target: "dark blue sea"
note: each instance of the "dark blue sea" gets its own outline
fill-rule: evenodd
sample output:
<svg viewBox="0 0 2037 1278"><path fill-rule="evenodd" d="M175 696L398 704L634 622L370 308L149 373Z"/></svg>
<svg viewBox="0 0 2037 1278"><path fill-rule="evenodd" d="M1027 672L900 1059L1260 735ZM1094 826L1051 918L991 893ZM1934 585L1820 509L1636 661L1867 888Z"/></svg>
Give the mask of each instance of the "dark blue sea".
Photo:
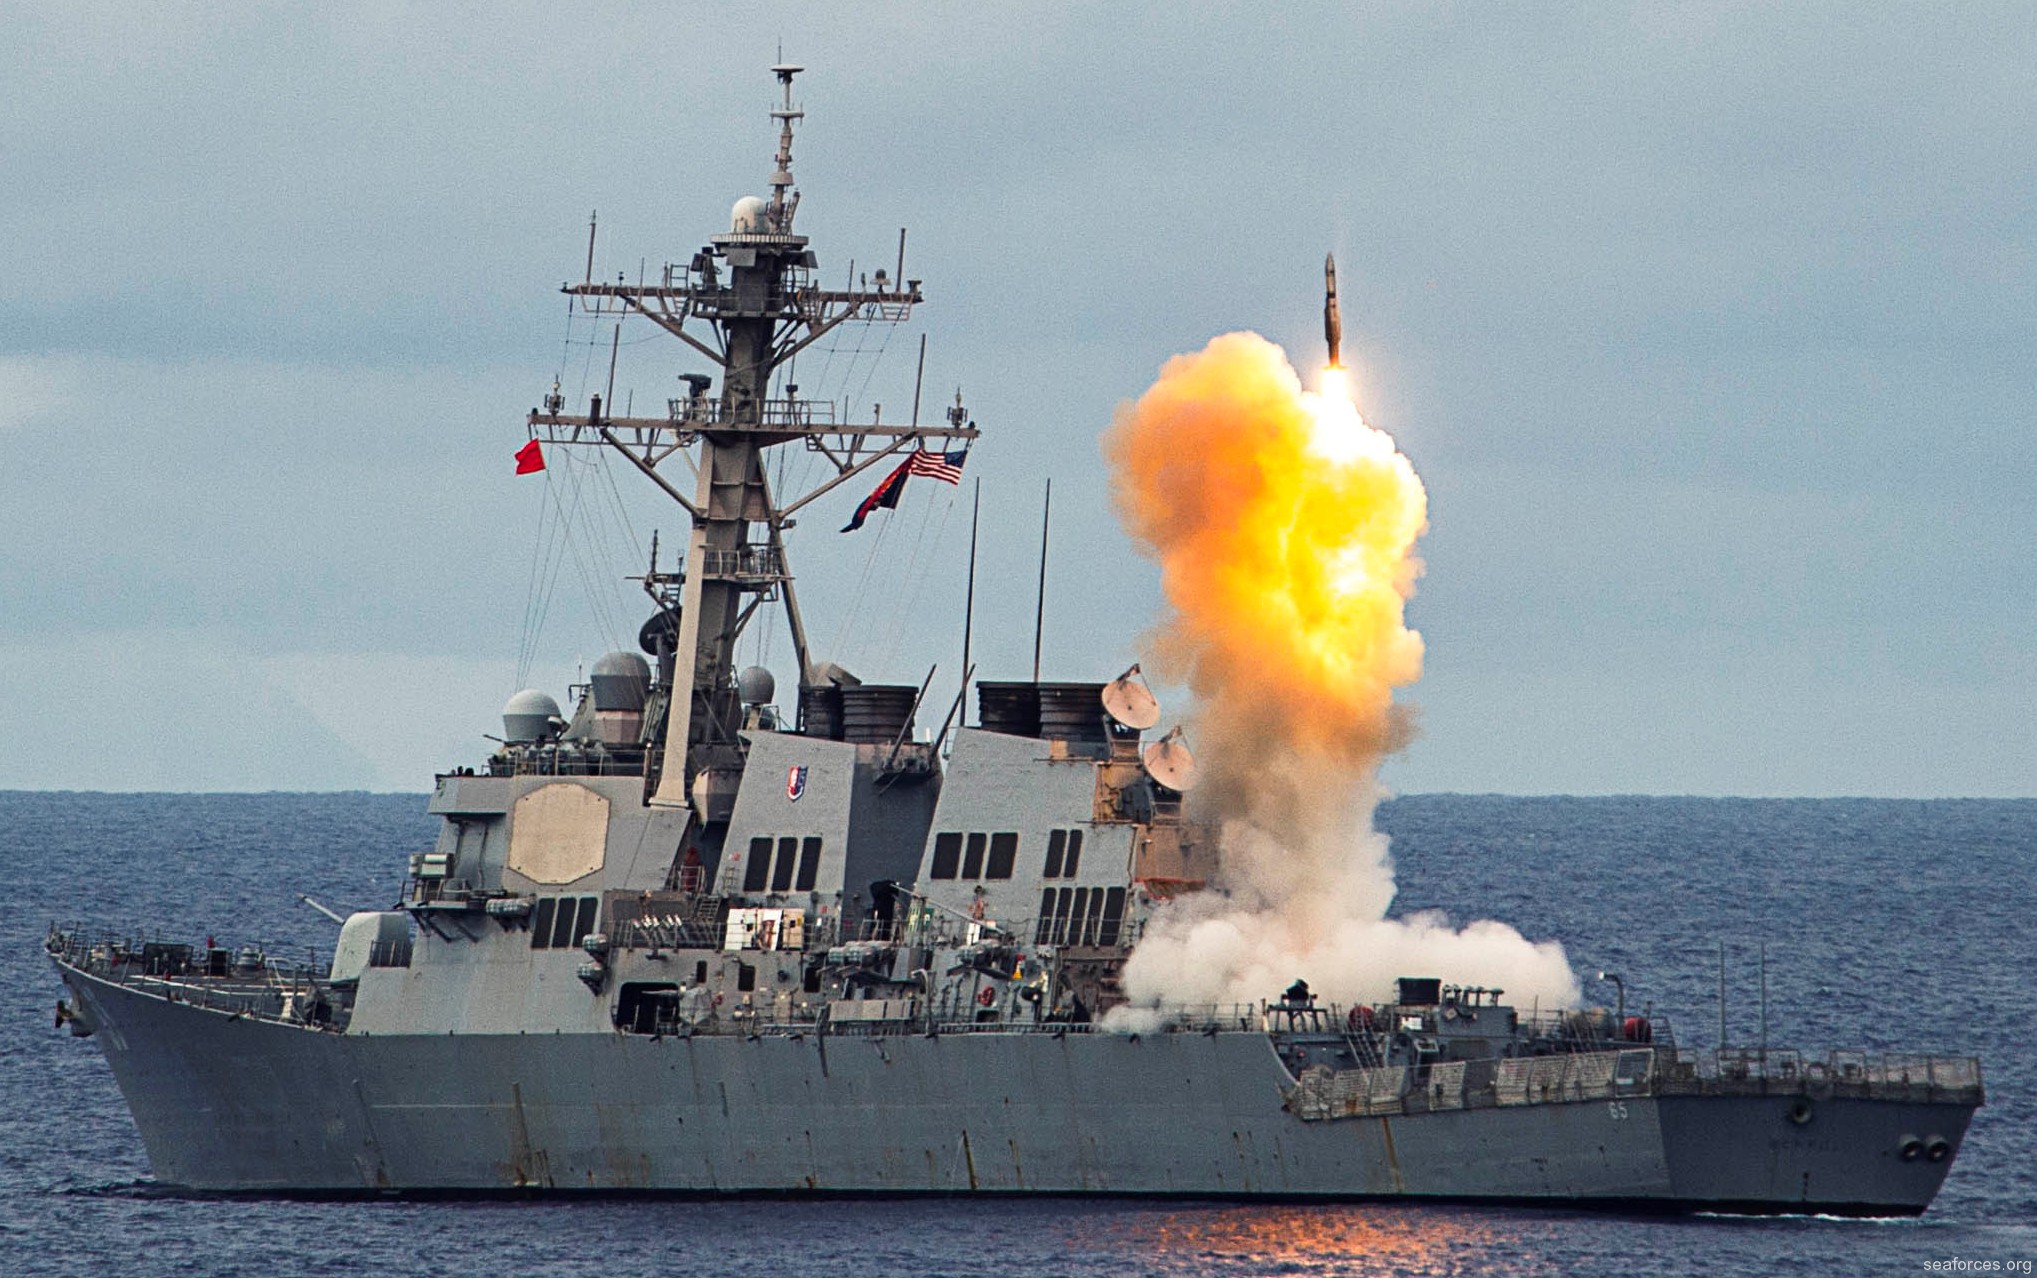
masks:
<svg viewBox="0 0 2037 1278"><path fill-rule="evenodd" d="M1765 944L1770 1043L1980 1054L1990 1093L1937 1205L1920 1221L1649 1219L1549 1210L1042 1200L304 1202L186 1199L153 1192L140 1142L95 1044L51 1028L59 986L39 951L50 921L82 919L198 940L208 933L311 949L329 946L335 928L295 899L303 891L342 911L394 902L404 858L434 837L421 797L353 795L136 795L0 793L0 860L10 883L0 919L0 1274L547 1274L568 1275L1132 1275L1357 1274L1737 1275L2024 1272L2037 1260L2037 1120L2032 1119L2037 983L2037 802L1416 796L1386 804L1379 820L1393 836L1404 908L1507 919L1532 936L1562 938L1581 973L1611 968L1626 977L1629 1001L1668 1014L1685 1044L1707 1047L1718 1039L1718 945L1727 947L1729 1037L1750 1044L1760 1031L1760 952Z"/></svg>

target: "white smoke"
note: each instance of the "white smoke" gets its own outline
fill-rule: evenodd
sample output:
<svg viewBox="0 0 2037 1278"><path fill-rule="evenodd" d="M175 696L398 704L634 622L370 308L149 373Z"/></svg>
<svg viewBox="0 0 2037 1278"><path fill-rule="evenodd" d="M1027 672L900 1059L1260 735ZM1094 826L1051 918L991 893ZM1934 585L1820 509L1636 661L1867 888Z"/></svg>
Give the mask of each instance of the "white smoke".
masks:
<svg viewBox="0 0 2037 1278"><path fill-rule="evenodd" d="M1371 825L1375 799L1368 789L1336 805L1339 817L1308 830L1274 831L1236 819L1222 823L1222 880L1209 891L1180 898L1157 909L1129 959L1121 979L1132 1004L1119 1014L1156 1006L1252 1004L1275 997L1298 977L1329 1001L1350 1004L1390 1000L1398 976L1431 976L1453 984L1502 988L1516 1006L1575 1006L1581 993L1560 942L1532 942L1504 923L1484 919L1456 928L1435 910L1389 918L1395 887L1387 837Z"/></svg>
<svg viewBox="0 0 2037 1278"><path fill-rule="evenodd" d="M1389 918L1396 887L1386 838L1373 827L1378 760L1411 737L1410 721L1392 693L1419 677L1423 647L1402 614L1421 569L1413 544L1426 526L1426 494L1408 459L1358 413L1340 369L1326 377L1326 394L1307 393L1278 347L1252 334L1230 334L1167 364L1153 389L1123 410L1107 440L1118 505L1130 531L1161 564L1170 610L1153 636L1156 669L1191 686L1200 705L1191 731L1205 780L1193 796L1198 818L1220 826L1221 865L1210 889L1157 906L1122 975L1131 1005L1113 1023L1135 1024L1139 1007L1253 1003L1276 996L1298 977L1333 1002L1384 1001L1403 974L1505 990L1515 1004L1574 1005L1580 991L1559 943L1532 943L1504 924L1482 920L1457 929L1435 912Z"/></svg>

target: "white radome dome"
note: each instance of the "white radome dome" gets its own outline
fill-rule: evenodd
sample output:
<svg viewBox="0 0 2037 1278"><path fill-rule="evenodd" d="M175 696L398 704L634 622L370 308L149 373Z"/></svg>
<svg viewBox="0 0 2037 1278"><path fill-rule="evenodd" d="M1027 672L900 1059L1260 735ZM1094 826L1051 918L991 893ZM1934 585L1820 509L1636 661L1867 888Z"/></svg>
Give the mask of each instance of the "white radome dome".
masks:
<svg viewBox="0 0 2037 1278"><path fill-rule="evenodd" d="M650 666L641 655L625 651L605 653L592 667L589 683L596 710L638 712L644 708L651 682Z"/></svg>
<svg viewBox="0 0 2037 1278"><path fill-rule="evenodd" d="M559 705L554 698L539 690L528 689L515 693L505 704L502 712L505 740L514 743L535 742L548 734L555 722L561 718Z"/></svg>
<svg viewBox="0 0 2037 1278"><path fill-rule="evenodd" d="M767 203L763 198L754 195L743 197L735 202L731 215L731 234L753 234L766 232L765 218Z"/></svg>
<svg viewBox="0 0 2037 1278"><path fill-rule="evenodd" d="M770 669L760 666L752 666L742 669L737 678L739 696L744 704L754 706L769 704L775 693L775 679Z"/></svg>

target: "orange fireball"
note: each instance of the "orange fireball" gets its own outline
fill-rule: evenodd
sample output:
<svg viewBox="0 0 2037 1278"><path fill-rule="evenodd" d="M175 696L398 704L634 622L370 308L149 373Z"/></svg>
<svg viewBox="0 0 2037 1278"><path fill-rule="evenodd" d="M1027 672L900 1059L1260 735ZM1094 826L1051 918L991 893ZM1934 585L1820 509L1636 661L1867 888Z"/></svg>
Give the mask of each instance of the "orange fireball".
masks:
<svg viewBox="0 0 2037 1278"><path fill-rule="evenodd" d="M1283 746L1355 768L1368 767L1395 742L1392 691L1419 678L1423 652L1420 636L1405 625L1404 607L1422 567L1412 548L1426 526L1426 498L1420 479L1389 436L1366 423L1351 400L1342 369L1329 370L1322 394L1307 392L1280 348L1255 334L1234 332L1167 363L1154 387L1120 412L1106 442L1126 526L1160 562L1170 611L1158 633L1162 673L1185 680L1195 692L1213 774L1225 772L1225 751Z"/></svg>
<svg viewBox="0 0 2037 1278"><path fill-rule="evenodd" d="M1395 974L1433 969L1563 1006L1577 1000L1577 984L1559 944L1530 942L1503 924L1483 920L1455 930L1438 914L1388 918L1395 888L1387 840L1372 827L1377 762L1406 735L1393 692L1420 677L1424 647L1403 616L1421 566L1413 547L1426 525L1426 494L1406 456L1357 412L1341 369L1330 369L1321 394L1307 392L1280 349L1257 335L1236 332L1168 362L1155 385L1120 413L1106 442L1125 525L1161 565L1168 609L1153 637L1156 673L1189 683L1199 702L1193 731L1203 779L1194 796L1202 818L1221 828L1215 890L1172 900L1154 911L1123 971L1129 1006L1113 1012L1128 1027L1162 1004L1252 1003L1301 975L1326 997L1347 1002L1385 998Z"/></svg>

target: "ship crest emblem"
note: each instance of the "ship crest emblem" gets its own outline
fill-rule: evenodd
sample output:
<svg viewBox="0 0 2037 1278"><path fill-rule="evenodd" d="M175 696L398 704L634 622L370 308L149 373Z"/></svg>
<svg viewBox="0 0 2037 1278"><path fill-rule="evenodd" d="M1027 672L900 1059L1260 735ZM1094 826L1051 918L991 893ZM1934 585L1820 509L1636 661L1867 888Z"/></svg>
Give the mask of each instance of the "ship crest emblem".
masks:
<svg viewBox="0 0 2037 1278"><path fill-rule="evenodd" d="M801 799L806 790L808 765L793 765L788 770L786 792L788 800L795 802Z"/></svg>

